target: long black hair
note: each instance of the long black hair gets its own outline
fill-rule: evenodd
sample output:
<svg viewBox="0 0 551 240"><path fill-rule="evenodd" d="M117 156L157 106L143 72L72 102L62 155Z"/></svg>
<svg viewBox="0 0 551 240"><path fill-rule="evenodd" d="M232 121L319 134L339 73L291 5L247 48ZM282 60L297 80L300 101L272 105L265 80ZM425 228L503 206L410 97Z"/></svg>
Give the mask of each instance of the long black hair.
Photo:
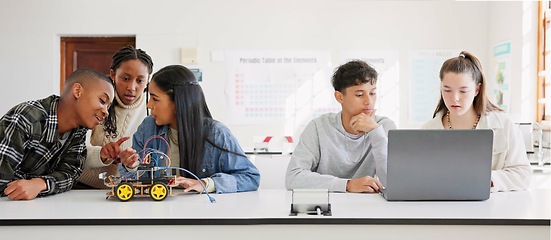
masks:
<svg viewBox="0 0 551 240"><path fill-rule="evenodd" d="M112 70L115 72L120 66L124 62L131 60L140 60L146 67L147 65L149 75L151 75L153 68L153 62L150 56L143 50L134 48L134 47L129 45L118 50L112 57L112 62L110 68ZM113 137L117 137L117 124L115 110L116 105L119 104L115 97L113 101L108 110L109 114L104 123L104 131ZM145 97L147 97L147 93L145 93ZM115 79L112 79L114 84ZM147 87L144 91L147 92ZM117 94L116 90L114 94Z"/></svg>
<svg viewBox="0 0 551 240"><path fill-rule="evenodd" d="M204 146L206 142L223 151L243 156L242 154L233 152L216 145L213 140L207 138L213 127L203 125L214 121L204 121L207 119L212 119L211 113L207 105L203 91L193 73L185 67L180 65L171 65L163 68L158 71L152 76L152 80L162 91L166 93L175 104L178 133L178 141L180 160L180 167L190 170L192 172L197 173L201 166L204 154ZM187 173L181 172L185 176L190 176Z"/></svg>

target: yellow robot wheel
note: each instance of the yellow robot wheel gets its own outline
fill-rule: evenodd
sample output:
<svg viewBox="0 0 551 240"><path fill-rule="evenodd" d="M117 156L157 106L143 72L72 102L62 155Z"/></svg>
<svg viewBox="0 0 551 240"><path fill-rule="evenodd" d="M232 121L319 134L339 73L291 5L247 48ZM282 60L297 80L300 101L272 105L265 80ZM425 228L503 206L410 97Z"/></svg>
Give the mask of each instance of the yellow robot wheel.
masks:
<svg viewBox="0 0 551 240"><path fill-rule="evenodd" d="M156 201L161 201L165 199L167 197L168 193L168 190L167 185L161 182L156 182L158 183L155 183L150 187L149 192L151 198Z"/></svg>
<svg viewBox="0 0 551 240"><path fill-rule="evenodd" d="M123 183L119 183L116 188L116 195L119 200L124 202L129 200L133 197L134 193L134 188L130 183L122 182Z"/></svg>

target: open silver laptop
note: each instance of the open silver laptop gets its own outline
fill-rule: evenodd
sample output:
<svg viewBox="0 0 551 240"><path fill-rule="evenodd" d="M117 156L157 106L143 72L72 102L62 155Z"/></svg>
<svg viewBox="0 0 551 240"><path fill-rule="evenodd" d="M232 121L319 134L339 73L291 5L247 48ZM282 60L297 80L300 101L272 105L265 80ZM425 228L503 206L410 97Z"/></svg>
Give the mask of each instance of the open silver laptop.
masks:
<svg viewBox="0 0 551 240"><path fill-rule="evenodd" d="M387 174L385 189L381 192L388 201L423 200L485 200L489 198L491 181L491 169L493 138L493 131L488 129L462 130L453 130L395 129L389 131Z"/></svg>

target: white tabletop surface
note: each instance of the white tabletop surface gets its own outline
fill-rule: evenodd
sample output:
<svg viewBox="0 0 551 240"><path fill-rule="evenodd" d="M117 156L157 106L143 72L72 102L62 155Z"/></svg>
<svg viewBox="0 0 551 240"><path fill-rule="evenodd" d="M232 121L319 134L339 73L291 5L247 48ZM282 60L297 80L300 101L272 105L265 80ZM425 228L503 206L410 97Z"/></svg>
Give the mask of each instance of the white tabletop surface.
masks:
<svg viewBox="0 0 551 240"><path fill-rule="evenodd" d="M0 225L4 224L23 225L24 220L33 220L31 225L66 225L68 220L75 221L100 220L107 221L111 224L125 224L124 220L134 219L147 220L184 220L176 224L191 224L195 221L214 224L242 224L251 224L258 223L271 224L300 223L300 219L307 220L311 223L351 223L368 224L382 221L391 224L428 224L508 224L549 225L551 209L551 189L532 189L518 192L492 193L489 200L469 202L388 202L379 194L330 193L330 200L333 216L289 216L292 192L283 190L262 189L258 191L243 193L212 195L217 203L210 203L204 194L182 194L167 197L164 201L156 202L147 197L134 198L127 202L121 202L115 198L105 199L106 190L73 190L65 193L29 201L12 201L6 198L0 198ZM150 221L143 221L144 225ZM56 220L65 220L56 223Z"/></svg>

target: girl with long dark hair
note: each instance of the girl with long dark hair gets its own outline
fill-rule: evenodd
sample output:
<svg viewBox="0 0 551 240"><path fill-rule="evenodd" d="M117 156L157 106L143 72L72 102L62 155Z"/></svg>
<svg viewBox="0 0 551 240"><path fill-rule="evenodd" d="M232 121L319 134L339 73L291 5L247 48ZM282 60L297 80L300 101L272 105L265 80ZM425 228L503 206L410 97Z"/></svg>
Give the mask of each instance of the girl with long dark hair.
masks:
<svg viewBox="0 0 551 240"><path fill-rule="evenodd" d="M248 159L236 139L225 125L213 119L206 103L203 91L192 72L184 66L172 65L163 68L154 74L148 87L150 96L147 106L151 111L151 115L144 120L133 137L133 150L120 152L121 160L131 162L136 161L144 148L155 149L164 152L168 151L167 142L170 146L170 150L167 154L170 158L170 166L186 169L201 178L202 183L184 171L180 171L175 181L187 191L194 190L200 192L204 191L202 185L206 186L207 192L228 193L258 190L260 178L258 170ZM146 147L145 143L153 136L160 136L167 141L150 141Z"/></svg>

